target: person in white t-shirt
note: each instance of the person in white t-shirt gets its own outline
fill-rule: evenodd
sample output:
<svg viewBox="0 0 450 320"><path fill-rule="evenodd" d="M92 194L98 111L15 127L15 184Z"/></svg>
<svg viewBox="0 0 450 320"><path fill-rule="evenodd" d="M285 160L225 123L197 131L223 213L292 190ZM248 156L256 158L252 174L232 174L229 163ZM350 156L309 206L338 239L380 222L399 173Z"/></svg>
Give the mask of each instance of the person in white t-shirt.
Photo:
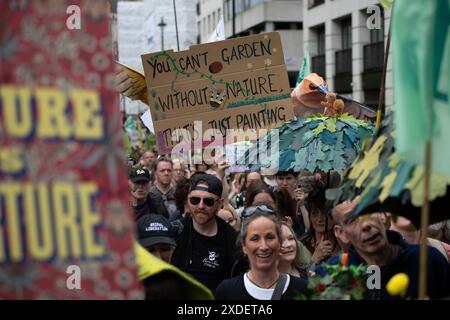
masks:
<svg viewBox="0 0 450 320"><path fill-rule="evenodd" d="M291 300L307 292L307 283L305 280L280 273L278 269L278 265L280 257L281 239L281 230L280 223L273 210L265 212L262 207L252 207L246 208L240 236L243 253L248 256L250 268L247 272L236 277L223 281L217 288L215 292L215 296L217 300L269 300L273 299L275 288L284 276L285 282L280 284L281 296L277 299L286 300Z"/></svg>

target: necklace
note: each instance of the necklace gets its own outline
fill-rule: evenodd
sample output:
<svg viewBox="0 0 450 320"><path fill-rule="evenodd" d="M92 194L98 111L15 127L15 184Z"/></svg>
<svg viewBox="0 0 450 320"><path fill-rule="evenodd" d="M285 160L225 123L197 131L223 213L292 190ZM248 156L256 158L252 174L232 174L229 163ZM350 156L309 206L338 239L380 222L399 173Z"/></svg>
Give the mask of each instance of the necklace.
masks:
<svg viewBox="0 0 450 320"><path fill-rule="evenodd" d="M247 273L247 277L250 282L256 286L260 288L266 289L270 289L271 288L277 283L278 279L278 278L269 286L265 287L258 284L250 278L249 273Z"/></svg>

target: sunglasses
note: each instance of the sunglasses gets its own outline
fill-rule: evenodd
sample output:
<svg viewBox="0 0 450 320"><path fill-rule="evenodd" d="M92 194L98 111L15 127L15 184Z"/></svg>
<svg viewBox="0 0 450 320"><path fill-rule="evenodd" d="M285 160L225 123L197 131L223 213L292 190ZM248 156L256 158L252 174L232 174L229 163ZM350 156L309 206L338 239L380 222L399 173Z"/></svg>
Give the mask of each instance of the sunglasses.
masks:
<svg viewBox="0 0 450 320"><path fill-rule="evenodd" d="M201 200L207 207L211 207L214 206L214 205L217 200L218 199L210 198L205 198L195 197L191 197L190 196L189 201L192 205L196 205L200 204Z"/></svg>
<svg viewBox="0 0 450 320"><path fill-rule="evenodd" d="M263 213L264 214L275 215L275 211L271 208L265 205L261 205L257 206L253 206L245 208L242 214L242 218L247 218L251 216L257 212Z"/></svg>

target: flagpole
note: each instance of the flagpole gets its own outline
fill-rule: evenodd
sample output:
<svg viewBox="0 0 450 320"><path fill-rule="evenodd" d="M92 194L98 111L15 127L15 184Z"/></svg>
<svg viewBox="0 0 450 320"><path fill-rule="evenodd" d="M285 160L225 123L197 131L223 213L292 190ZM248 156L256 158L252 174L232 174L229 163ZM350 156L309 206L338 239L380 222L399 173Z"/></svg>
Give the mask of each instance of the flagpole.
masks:
<svg viewBox="0 0 450 320"><path fill-rule="evenodd" d="M426 296L427 288L427 271L428 245L427 240L428 230L428 226L430 218L430 208L429 197L430 187L431 165L431 142L427 141L425 148L425 160L424 183L424 193L423 198L424 200L421 213L420 224L420 232L421 236L420 249L419 272L419 300L424 300L428 297Z"/></svg>
<svg viewBox="0 0 450 320"><path fill-rule="evenodd" d="M376 127L376 129L380 128L381 124L382 116L384 116L385 112L385 105L383 108L383 101L385 93L385 85L387 70L388 60L390 48L391 38L391 30L392 20L393 18L391 14L391 18L389 24L389 28L386 47L384 58L383 73L382 73L380 90L377 110ZM391 12L393 12L393 8L392 7Z"/></svg>
<svg viewBox="0 0 450 320"><path fill-rule="evenodd" d="M177 51L180 51L179 40L178 28L177 19L176 6L176 2L177 1L173 0L174 13L175 23L176 34L177 46Z"/></svg>
<svg viewBox="0 0 450 320"><path fill-rule="evenodd" d="M232 0L232 38L235 38L236 34L235 35L236 31L236 18L235 20L236 16L235 18L236 13L235 10L236 12L235 5L235 0Z"/></svg>
<svg viewBox="0 0 450 320"><path fill-rule="evenodd" d="M138 138L138 145L140 150L141 150L143 145L142 136L142 129L141 120L139 116L137 116L137 122Z"/></svg>
<svg viewBox="0 0 450 320"><path fill-rule="evenodd" d="M432 154L432 118L430 116L426 118L427 124L427 139L424 148L425 153L424 158L424 187L423 204L421 210L421 221L420 232L421 236L420 241L419 272L418 300L424 300L428 298L426 295L427 289L427 280L428 266L427 262L428 258L428 243L427 238L430 213L430 206L429 199L431 176Z"/></svg>

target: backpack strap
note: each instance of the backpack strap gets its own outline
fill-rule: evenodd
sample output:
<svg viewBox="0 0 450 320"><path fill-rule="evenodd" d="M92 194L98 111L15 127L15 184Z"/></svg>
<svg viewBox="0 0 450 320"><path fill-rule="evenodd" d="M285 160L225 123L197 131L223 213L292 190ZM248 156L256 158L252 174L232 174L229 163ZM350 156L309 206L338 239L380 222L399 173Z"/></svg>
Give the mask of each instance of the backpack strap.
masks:
<svg viewBox="0 0 450 320"><path fill-rule="evenodd" d="M272 295L271 300L280 300L283 293L283 290L285 286L287 279L287 275L283 273L280 273L279 278L275 287L274 291Z"/></svg>

